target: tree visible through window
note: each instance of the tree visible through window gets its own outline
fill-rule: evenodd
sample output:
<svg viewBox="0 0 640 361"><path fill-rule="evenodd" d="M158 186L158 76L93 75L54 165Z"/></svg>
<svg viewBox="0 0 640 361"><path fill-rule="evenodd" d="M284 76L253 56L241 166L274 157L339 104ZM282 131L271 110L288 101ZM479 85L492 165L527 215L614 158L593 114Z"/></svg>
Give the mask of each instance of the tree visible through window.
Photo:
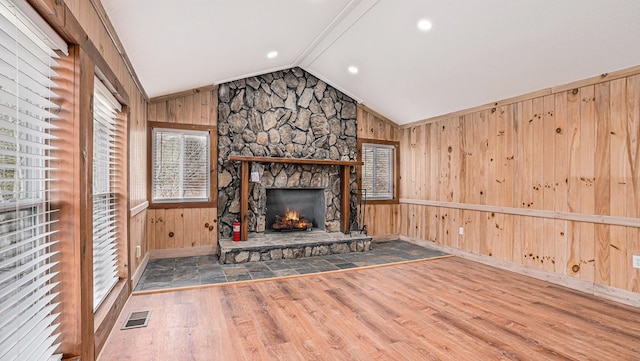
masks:
<svg viewBox="0 0 640 361"><path fill-rule="evenodd" d="M362 168L362 187L366 192L366 199L393 199L394 195L394 145L372 144L363 143L362 146L362 160L364 164Z"/></svg>
<svg viewBox="0 0 640 361"><path fill-rule="evenodd" d="M210 171L210 135L209 131L154 128L152 134L152 157L153 161L152 180L152 194L153 202L208 202L210 198L210 181L209 177Z"/></svg>

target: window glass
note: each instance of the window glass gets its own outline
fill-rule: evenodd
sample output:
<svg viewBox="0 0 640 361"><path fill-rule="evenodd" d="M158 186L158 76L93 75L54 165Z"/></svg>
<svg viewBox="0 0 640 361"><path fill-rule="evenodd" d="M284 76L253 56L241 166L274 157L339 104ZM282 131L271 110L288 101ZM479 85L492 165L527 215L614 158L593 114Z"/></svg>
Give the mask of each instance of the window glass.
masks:
<svg viewBox="0 0 640 361"><path fill-rule="evenodd" d="M116 137L118 133L118 124L117 113L122 110L120 105L100 79L94 78L94 105L93 148L93 183L92 187L93 203L93 260L94 312L99 307L119 280L118 269L118 252L117 205L116 182L118 161L122 158L122 152L116 146Z"/></svg>
<svg viewBox="0 0 640 361"><path fill-rule="evenodd" d="M210 161L210 133L206 131L154 128L152 134L152 166L152 202L206 202L210 201L210 181L209 177L210 171L209 167Z"/></svg>
<svg viewBox="0 0 640 361"><path fill-rule="evenodd" d="M394 181L394 145L369 144L362 144L362 159L364 164L362 168L362 181L363 195L368 199L393 199Z"/></svg>

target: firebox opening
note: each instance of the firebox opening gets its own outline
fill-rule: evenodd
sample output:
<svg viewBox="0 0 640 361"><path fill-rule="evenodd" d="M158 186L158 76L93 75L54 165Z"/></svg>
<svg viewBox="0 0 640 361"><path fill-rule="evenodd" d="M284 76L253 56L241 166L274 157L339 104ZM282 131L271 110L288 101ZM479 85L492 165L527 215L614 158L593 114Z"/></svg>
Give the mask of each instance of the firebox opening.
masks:
<svg viewBox="0 0 640 361"><path fill-rule="evenodd" d="M304 230L311 228L325 230L326 211L325 200L325 192L323 188L285 188L269 189L266 190L266 212L265 219L266 229L270 231L281 231Z"/></svg>

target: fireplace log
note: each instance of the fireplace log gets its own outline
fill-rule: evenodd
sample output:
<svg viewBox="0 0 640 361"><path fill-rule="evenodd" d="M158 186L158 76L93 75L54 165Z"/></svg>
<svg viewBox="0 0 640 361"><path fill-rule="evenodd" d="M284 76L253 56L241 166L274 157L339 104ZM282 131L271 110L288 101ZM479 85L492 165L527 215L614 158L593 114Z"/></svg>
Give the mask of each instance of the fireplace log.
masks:
<svg viewBox="0 0 640 361"><path fill-rule="evenodd" d="M276 216L276 220L272 226L272 229L279 231L288 230L307 230L312 228L312 222L308 221L301 217L298 219L292 219L284 218L280 216Z"/></svg>

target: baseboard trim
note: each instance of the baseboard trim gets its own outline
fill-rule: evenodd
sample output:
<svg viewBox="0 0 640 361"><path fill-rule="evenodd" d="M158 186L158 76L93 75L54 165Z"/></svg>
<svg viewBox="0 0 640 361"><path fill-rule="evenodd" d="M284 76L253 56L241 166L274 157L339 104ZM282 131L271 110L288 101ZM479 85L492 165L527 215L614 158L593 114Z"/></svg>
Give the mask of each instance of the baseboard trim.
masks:
<svg viewBox="0 0 640 361"><path fill-rule="evenodd" d="M399 240L400 235L398 234L387 234L385 235L371 235L372 239L372 242L376 243L381 242L386 242L390 241Z"/></svg>
<svg viewBox="0 0 640 361"><path fill-rule="evenodd" d="M490 256L478 254L433 242L401 235L399 239L427 248L433 249L447 253L466 259L487 265L545 281L616 302L636 307L640 307L640 294L605 285L598 284L594 282L582 280L572 277L529 267L504 260L500 260Z"/></svg>
<svg viewBox="0 0 640 361"><path fill-rule="evenodd" d="M150 252L147 252L145 256L138 266L138 267L133 276L132 277L132 289L135 289L139 281L142 276L150 258Z"/></svg>
<svg viewBox="0 0 640 361"><path fill-rule="evenodd" d="M149 259L160 259L165 258L184 257L205 255L216 254L216 246L201 246L203 247L181 248L172 249L152 250L149 251Z"/></svg>
<svg viewBox="0 0 640 361"><path fill-rule="evenodd" d="M594 295L610 300L618 302L640 308L640 294L633 292L616 288L610 286L598 284L594 283Z"/></svg>

